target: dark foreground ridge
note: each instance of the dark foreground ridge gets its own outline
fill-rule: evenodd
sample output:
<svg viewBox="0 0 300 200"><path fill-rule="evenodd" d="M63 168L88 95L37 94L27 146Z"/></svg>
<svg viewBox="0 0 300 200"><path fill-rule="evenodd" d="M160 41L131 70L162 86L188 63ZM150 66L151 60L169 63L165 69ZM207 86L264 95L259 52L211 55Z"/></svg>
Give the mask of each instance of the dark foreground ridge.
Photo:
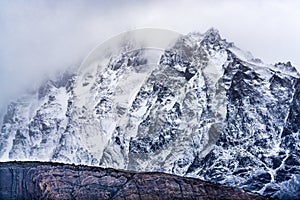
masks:
<svg viewBox="0 0 300 200"><path fill-rule="evenodd" d="M211 183L197 179L177 176L163 173L137 173L112 169L104 169L99 167L79 166L65 164L44 162L4 162L0 164L0 199L152 199L150 200L159 199L231 199L269 199L256 194L250 193L237 188Z"/></svg>

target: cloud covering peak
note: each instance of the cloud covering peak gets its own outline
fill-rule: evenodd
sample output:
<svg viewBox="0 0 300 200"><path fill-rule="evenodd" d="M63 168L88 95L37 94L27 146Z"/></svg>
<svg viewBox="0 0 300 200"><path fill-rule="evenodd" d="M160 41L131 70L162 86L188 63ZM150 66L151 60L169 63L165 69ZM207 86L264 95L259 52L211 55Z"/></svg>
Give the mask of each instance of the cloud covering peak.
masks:
<svg viewBox="0 0 300 200"><path fill-rule="evenodd" d="M67 67L79 65L82 60L93 47L111 37L121 32L138 28L149 27L169 29L185 34L192 31L204 32L211 27L219 29L222 36L230 41L235 42L238 47L250 51L257 57L268 63L273 63L279 61L290 61L297 66L300 66L299 50L300 42L300 26L298 22L300 18L300 1L285 1L273 0L265 1L253 0L246 1L232 0L226 1L222 0L206 1L189 0L163 1L138 1L134 0L126 1L98 1L94 0L88 1L72 0L54 1L44 1L24 0L16 1L2 0L0 5L0 89L1 93L0 104L7 98L14 95L27 87L31 87L45 77Z"/></svg>

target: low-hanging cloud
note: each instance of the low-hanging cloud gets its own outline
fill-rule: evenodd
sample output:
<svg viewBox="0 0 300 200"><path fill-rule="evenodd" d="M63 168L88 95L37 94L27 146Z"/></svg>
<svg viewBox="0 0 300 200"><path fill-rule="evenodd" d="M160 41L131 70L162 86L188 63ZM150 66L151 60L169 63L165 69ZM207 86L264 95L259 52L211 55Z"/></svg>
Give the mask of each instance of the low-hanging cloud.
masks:
<svg viewBox="0 0 300 200"><path fill-rule="evenodd" d="M185 1L181 0L153 1L137 1L133 0L127 1L82 1L78 0L48 1L13 1L0 1L0 105L6 99L19 93L25 88L32 87L45 77L71 66L79 65L81 61L94 46L108 38L121 32L137 28L150 27L169 29L182 33L197 31L203 32L212 27L219 29L222 36L230 41L235 42L238 47L250 51L257 57L268 63L272 63L280 61L292 61L296 66L300 66L300 59L298 55L300 43L300 25L298 21L300 17L298 1L282 1L276 0L262 1L256 0L242 1L238 0L200 1L195 0Z"/></svg>

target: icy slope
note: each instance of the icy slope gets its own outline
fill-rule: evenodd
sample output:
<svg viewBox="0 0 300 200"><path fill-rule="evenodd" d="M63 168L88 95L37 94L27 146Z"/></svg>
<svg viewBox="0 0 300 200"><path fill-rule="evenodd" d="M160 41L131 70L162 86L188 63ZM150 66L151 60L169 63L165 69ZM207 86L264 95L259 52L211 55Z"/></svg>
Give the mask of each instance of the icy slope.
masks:
<svg viewBox="0 0 300 200"><path fill-rule="evenodd" d="M135 43L130 40L123 42L122 51L108 55L93 54L93 61L75 75L66 75L61 79L45 83L36 94L29 94L11 103L4 117L0 137L0 152L1 160L40 160L93 165L140 171L161 171L186 176L199 177L203 179L236 186L264 194L276 195L281 198L299 198L300 160L299 138L300 116L300 83L299 74L290 63L285 64L267 65L222 39L216 30L212 29L203 34L193 33L180 37L171 48L165 51L154 49L142 49ZM134 50L127 51L132 45Z"/></svg>

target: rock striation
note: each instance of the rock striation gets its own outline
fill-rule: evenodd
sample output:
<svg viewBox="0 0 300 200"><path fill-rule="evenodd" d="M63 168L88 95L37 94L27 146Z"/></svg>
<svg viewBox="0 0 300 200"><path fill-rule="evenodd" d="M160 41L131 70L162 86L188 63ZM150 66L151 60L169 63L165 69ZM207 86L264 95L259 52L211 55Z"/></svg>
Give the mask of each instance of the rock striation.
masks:
<svg viewBox="0 0 300 200"><path fill-rule="evenodd" d="M124 171L120 171L113 169L106 169L98 167L79 166L55 163L25 162L9 162L0 164L0 199L68 199L112 199L116 200L127 199L149 199L153 200L158 199L215 199L223 200L230 199L248 200L253 199L257 200L270 199L265 197L235 188L212 183L193 178L182 177L163 173L139 173Z"/></svg>

